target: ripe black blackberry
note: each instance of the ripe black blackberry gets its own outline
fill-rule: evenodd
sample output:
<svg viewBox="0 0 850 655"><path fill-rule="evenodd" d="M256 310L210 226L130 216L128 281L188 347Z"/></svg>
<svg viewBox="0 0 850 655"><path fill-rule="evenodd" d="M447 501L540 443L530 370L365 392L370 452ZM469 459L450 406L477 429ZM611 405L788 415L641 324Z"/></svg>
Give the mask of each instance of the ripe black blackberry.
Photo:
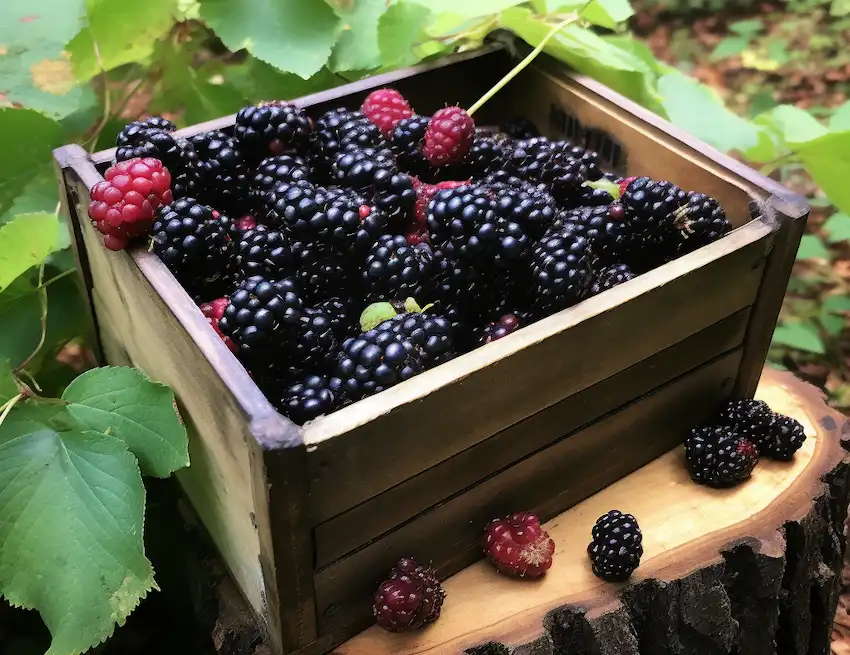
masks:
<svg viewBox="0 0 850 655"><path fill-rule="evenodd" d="M574 147L567 141L550 141L542 136L522 141L514 142L506 155L506 169L521 178L544 183L549 186L554 197L560 203L574 202L582 193L583 182L598 180L603 175L597 164L595 154Z"/></svg>
<svg viewBox="0 0 850 655"><path fill-rule="evenodd" d="M387 148L388 144L381 133L379 128L360 112L355 112L338 129L340 147L341 151L372 149L382 150Z"/></svg>
<svg viewBox="0 0 850 655"><path fill-rule="evenodd" d="M379 236L387 232L389 217L385 212L368 204L365 198L349 190L316 187L304 181L293 183L280 183L265 194L264 201L268 220L281 226L291 238L302 242L327 246L360 260Z"/></svg>
<svg viewBox="0 0 850 655"><path fill-rule="evenodd" d="M132 143L141 139L147 131L154 130L168 132L172 132L176 130L176 126L171 121L160 116L153 116L145 119L134 121L125 126L119 133L116 138L116 146L120 146L131 145Z"/></svg>
<svg viewBox="0 0 850 655"><path fill-rule="evenodd" d="M338 108L327 112L316 121L315 128L310 141L310 158L316 178L322 180L329 178L331 174L331 168L338 155L344 150L350 148L373 148L380 149L386 147L386 143L378 128L367 119L361 112L348 110L344 108Z"/></svg>
<svg viewBox="0 0 850 655"><path fill-rule="evenodd" d="M532 307L537 317L543 317L577 303L586 295L592 279L591 259L587 239L577 230L568 225L557 229L553 228L539 241L532 251L531 258Z"/></svg>
<svg viewBox="0 0 850 655"><path fill-rule="evenodd" d="M537 137L541 134L534 123L527 118L520 116L516 116L510 120L501 127L501 131L511 138L521 140Z"/></svg>
<svg viewBox="0 0 850 655"><path fill-rule="evenodd" d="M749 478L758 461L759 452L755 444L738 433L728 426L704 426L693 429L684 442L687 467L691 477L695 482L714 487L725 487L734 486Z"/></svg>
<svg viewBox="0 0 850 655"><path fill-rule="evenodd" d="M263 207L265 194L281 183L291 183L303 180L309 181L309 167L306 161L299 156L285 155L264 158L256 169L249 185L249 197L255 208Z"/></svg>
<svg viewBox="0 0 850 655"><path fill-rule="evenodd" d="M339 345L331 320L320 308L305 308L302 312L300 319L292 334L284 333L279 338L277 356L282 358L288 365L302 370L324 372L332 365Z"/></svg>
<svg viewBox="0 0 850 655"><path fill-rule="evenodd" d="M574 199L570 204L571 207L590 207L611 205L616 200L607 189L583 184ZM604 173L600 180L606 180L618 184L620 180L616 175L609 173Z"/></svg>
<svg viewBox="0 0 850 655"><path fill-rule="evenodd" d="M301 425L320 416L329 414L338 408L339 403L335 393L331 388L329 379L322 375L309 375L287 386L284 390L278 406L279 410L297 424Z"/></svg>
<svg viewBox="0 0 850 655"><path fill-rule="evenodd" d="M247 231L238 240L236 251L236 263L239 273L244 277L259 275L269 279L279 279L290 273L293 266L293 260L289 240L281 230L270 230L262 225Z"/></svg>
<svg viewBox="0 0 850 655"><path fill-rule="evenodd" d="M339 354L336 364L336 375L340 381L340 391L352 401L380 392L414 376L424 369L424 353L407 338L398 336L389 330L373 329L345 341Z"/></svg>
<svg viewBox="0 0 850 655"><path fill-rule="evenodd" d="M229 137L221 131L212 131L193 136L189 140L196 156L195 167L212 201L220 208L238 215L246 209L249 169L235 139Z"/></svg>
<svg viewBox="0 0 850 655"><path fill-rule="evenodd" d="M727 426L756 444L771 429L775 416L771 409L764 401L753 399L729 400L718 412L713 421L717 425Z"/></svg>
<svg viewBox="0 0 850 655"><path fill-rule="evenodd" d="M608 266L621 261L627 255L632 244L631 240L632 235L625 221L625 212L622 206L616 203L607 206L585 207L559 211L555 221L555 225L576 225L587 238L593 259L602 267Z"/></svg>
<svg viewBox="0 0 850 655"><path fill-rule="evenodd" d="M235 260L235 249L229 233L229 223L211 208L192 198L184 198L159 208L152 229L153 250L186 289L196 300L207 301L224 295L232 282Z"/></svg>
<svg viewBox="0 0 850 655"><path fill-rule="evenodd" d="M232 293L227 296L229 304L219 322L219 327L223 334L231 338L237 347L240 359L249 362L256 362L271 355L281 338L281 332L285 332L289 338L296 333L303 311L301 298L293 291L260 276L253 276L242 281Z"/></svg>
<svg viewBox="0 0 850 655"><path fill-rule="evenodd" d="M606 267L595 273L590 288L589 295L596 295L604 291L630 280L635 276L626 264L615 264L610 266Z"/></svg>
<svg viewBox="0 0 850 655"><path fill-rule="evenodd" d="M514 313L507 313L497 320L487 324L479 331L478 344L483 345L498 340L517 330L521 324L520 318Z"/></svg>
<svg viewBox="0 0 850 655"><path fill-rule="evenodd" d="M458 187L438 191L429 204L427 221L433 244L446 250L450 247L458 258L478 262L488 260L498 249L500 236L494 228L497 221L494 198L488 189L474 185L463 185ZM516 242L508 241L509 252L519 254L529 245L527 237ZM514 245L519 246L513 250L509 248Z"/></svg>
<svg viewBox="0 0 850 655"><path fill-rule="evenodd" d="M371 249L362 267L362 278L366 301L402 299L409 297L422 298L425 291L432 283L435 272L435 264L431 247L427 244L409 245L405 236L382 235Z"/></svg>
<svg viewBox="0 0 850 655"><path fill-rule="evenodd" d="M758 443L759 452L766 457L783 461L790 461L794 456L795 452L801 448L806 438L804 428L801 423L790 417L776 414L774 420L769 431L764 435Z"/></svg>
<svg viewBox="0 0 850 655"><path fill-rule="evenodd" d="M625 210L627 228L632 233L633 245L632 250L626 262L639 272L646 271L667 261L674 255L676 240L674 229L674 214L681 207L687 205L687 197L685 192L671 182L663 181L655 181L647 177L641 177L632 181L622 193L620 201Z"/></svg>
<svg viewBox="0 0 850 655"><path fill-rule="evenodd" d="M268 103L243 107L237 114L235 121L235 135L241 149L247 157L256 161L271 155L280 155L286 152L305 153L313 125L303 110L281 100Z"/></svg>
<svg viewBox="0 0 850 655"><path fill-rule="evenodd" d="M456 175L456 179L464 179L468 178L479 179L486 177L489 173L503 169L505 164L505 150L503 142L494 137L477 134L469 151L460 165L460 174Z"/></svg>
<svg viewBox="0 0 850 655"><path fill-rule="evenodd" d="M424 368L430 368L445 362L454 357L453 346L454 348L453 331L450 321L444 317L426 312L405 312L376 326L376 331L389 330L398 336L408 340L421 351Z"/></svg>
<svg viewBox="0 0 850 655"><path fill-rule="evenodd" d="M588 554L591 560L593 573L601 579L612 582L621 582L627 580L638 567L643 553L641 530L634 516L630 514L625 514L617 510L612 510L596 520L592 533L592 540L588 547Z"/></svg>
<svg viewBox="0 0 850 655"><path fill-rule="evenodd" d="M361 286L353 264L345 254L327 245L302 241L291 241L291 247L294 261L295 277L304 294L305 301L314 305L329 298L340 297L353 300L361 296Z"/></svg>
<svg viewBox="0 0 850 655"><path fill-rule="evenodd" d="M723 209L715 199L702 193L691 192L686 195L686 203L676 209L673 213L673 223L675 238L675 251L673 256L677 257L693 251L718 239L730 230L730 225Z"/></svg>
<svg viewBox="0 0 850 655"><path fill-rule="evenodd" d="M330 322L338 341L342 342L347 338L357 333L357 318L362 308L361 303L357 302L350 298L344 299L337 297L331 297L316 303L315 307L323 312Z"/></svg>
<svg viewBox="0 0 850 655"><path fill-rule="evenodd" d="M527 188L519 190L503 191L497 194L494 207L495 214L507 221L516 222L531 239L540 239L552 225L555 219L556 211L554 200L544 192L537 192Z"/></svg>
<svg viewBox="0 0 850 655"><path fill-rule="evenodd" d="M391 139L391 147L399 166L402 170L414 175L420 176L429 174L431 167L425 158L421 150L423 139L429 123L429 118L419 115L414 115L397 122L393 128Z"/></svg>
<svg viewBox="0 0 850 655"><path fill-rule="evenodd" d="M416 194L411 178L406 174L399 172L392 158L391 153L369 149L345 151L338 156L332 167L332 174L336 183L360 193L371 200L377 208L385 212L391 221L399 222L411 215L416 201Z"/></svg>
<svg viewBox="0 0 850 655"><path fill-rule="evenodd" d="M155 128L129 130L125 129L119 136L119 140L124 137L125 143L117 146L115 158L116 163L135 158L152 157L161 160L173 175L179 175L185 168L185 164L181 145L170 132Z"/></svg>

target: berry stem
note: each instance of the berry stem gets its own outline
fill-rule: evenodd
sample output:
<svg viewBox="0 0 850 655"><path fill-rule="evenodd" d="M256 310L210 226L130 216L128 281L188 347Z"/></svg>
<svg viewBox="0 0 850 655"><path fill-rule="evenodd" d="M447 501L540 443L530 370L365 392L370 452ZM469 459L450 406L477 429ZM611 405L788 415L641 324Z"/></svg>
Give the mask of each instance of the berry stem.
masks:
<svg viewBox="0 0 850 655"><path fill-rule="evenodd" d="M582 10L573 13L565 19L557 24L547 33L536 47L532 51L495 85L468 109L467 113L471 116L520 72L542 51L548 41L559 31L566 26L579 20Z"/></svg>

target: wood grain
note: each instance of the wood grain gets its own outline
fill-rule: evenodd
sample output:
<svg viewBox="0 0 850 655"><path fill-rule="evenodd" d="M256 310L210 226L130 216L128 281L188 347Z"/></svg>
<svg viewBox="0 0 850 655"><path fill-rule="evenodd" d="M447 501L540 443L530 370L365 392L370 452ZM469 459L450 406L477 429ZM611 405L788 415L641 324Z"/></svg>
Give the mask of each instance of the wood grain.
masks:
<svg viewBox="0 0 850 655"><path fill-rule="evenodd" d="M316 567L321 568L416 516L421 511L484 479L494 471L499 470L573 431L726 352L734 349L742 343L749 317L749 309L745 309L657 354L552 406L545 412L533 416L503 430L495 435L319 526L315 529Z"/></svg>
<svg viewBox="0 0 850 655"><path fill-rule="evenodd" d="M548 522L546 527L557 543L554 565L545 578L535 583L498 576L485 561L472 565L444 583L448 594L441 619L425 631L395 636L373 627L332 651L340 655L394 655L475 653L479 655L551 655L556 652L649 654L664 653L827 653L829 629L845 542L842 524L847 515L850 468L843 444L850 435L844 418L828 408L816 391L787 374L765 372L758 394L776 410L793 416L803 423L809 438L791 463L761 461L750 481L732 490L714 490L692 484L684 471L681 448L676 449ZM605 584L591 574L585 550L594 519L614 507L634 514L642 527L645 552L641 566L629 584Z"/></svg>
<svg viewBox="0 0 850 655"><path fill-rule="evenodd" d="M666 265L590 299L390 389L305 426L304 435L309 451L313 524L323 522L467 448L501 430L701 330L753 302L759 284L771 234L770 227L755 221L697 252ZM629 348L614 348L628 331ZM694 303L694 289L700 289L700 303ZM657 322L663 315L664 324L661 330ZM526 388L536 388L535 394L527 394ZM500 408L484 413L483 407Z"/></svg>
<svg viewBox="0 0 850 655"><path fill-rule="evenodd" d="M547 518L573 505L664 453L681 441L688 429L715 410L719 402L731 392L741 354L738 350L676 380L512 465L465 491L422 513L395 531L316 573L315 582L316 605L322 632L359 620L369 622L371 592L399 557L411 555L425 562L431 562L441 576L452 574L480 557L481 529L491 517L534 508ZM534 423L550 420L557 425L563 417L549 409L536 416Z"/></svg>

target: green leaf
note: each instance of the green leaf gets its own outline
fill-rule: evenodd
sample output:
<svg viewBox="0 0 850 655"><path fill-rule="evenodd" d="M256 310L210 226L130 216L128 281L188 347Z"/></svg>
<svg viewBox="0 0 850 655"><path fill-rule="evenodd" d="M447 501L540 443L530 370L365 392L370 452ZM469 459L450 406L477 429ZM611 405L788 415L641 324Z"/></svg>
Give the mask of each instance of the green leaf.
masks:
<svg viewBox="0 0 850 655"><path fill-rule="evenodd" d="M0 5L0 99L43 112L55 118L60 118L91 102L93 95L90 89L77 86L69 57L63 50L65 45L83 26L85 11L85 0L7 0Z"/></svg>
<svg viewBox="0 0 850 655"><path fill-rule="evenodd" d="M19 215L0 229L0 292L9 286L13 281L30 268L39 265L54 249L58 241L59 231L59 222L56 214L39 213Z"/></svg>
<svg viewBox="0 0 850 655"><path fill-rule="evenodd" d="M818 259L830 261L830 254L818 235L808 234L803 236L796 256L796 260Z"/></svg>
<svg viewBox="0 0 850 655"><path fill-rule="evenodd" d="M783 345L795 349L818 354L825 354L825 347L821 338L816 329L812 325L801 323L784 323L777 326L774 331L773 338L773 344Z"/></svg>
<svg viewBox="0 0 850 655"><path fill-rule="evenodd" d="M329 67L335 71L346 71L378 68L381 64L381 55L378 40L378 27L380 18L388 9L388 3L378 1L352 0L345 11L337 11L342 21L342 29L330 59Z"/></svg>
<svg viewBox="0 0 850 655"><path fill-rule="evenodd" d="M828 234L827 239L829 243L836 243L844 241L850 241L850 214L842 212L837 212L830 217L824 224L822 229Z"/></svg>
<svg viewBox="0 0 850 655"><path fill-rule="evenodd" d="M749 37L735 36L727 36L719 42L710 56L710 61L718 61L738 55L746 49L750 43Z"/></svg>
<svg viewBox="0 0 850 655"><path fill-rule="evenodd" d="M850 15L850 0L832 0L830 11L830 15L836 17L841 17L845 16Z"/></svg>
<svg viewBox="0 0 850 655"><path fill-rule="evenodd" d="M828 334L834 336L841 334L844 330L847 324L846 318L828 313L822 313L819 319L821 324L821 325Z"/></svg>
<svg viewBox="0 0 850 655"><path fill-rule="evenodd" d="M759 19L750 19L733 22L729 25L729 29L734 33L744 36L753 36L763 31L764 25L763 21Z"/></svg>
<svg viewBox="0 0 850 655"><path fill-rule="evenodd" d="M629 34L617 34L601 37L607 42L619 49L627 52L643 62L648 69L660 76L676 70L675 68L656 58L651 49L642 41Z"/></svg>
<svg viewBox="0 0 850 655"><path fill-rule="evenodd" d="M397 2L389 7L379 20L378 41L382 60L386 67L403 65L407 63L412 63L416 60L411 54L412 47L418 40L431 13L430 9L422 5L410 2Z"/></svg>
<svg viewBox="0 0 850 655"><path fill-rule="evenodd" d="M840 295L830 295L825 298L823 304L823 309L827 311L837 313L850 311L850 296Z"/></svg>
<svg viewBox="0 0 850 655"><path fill-rule="evenodd" d="M13 377L10 363L8 359L0 359L0 405L4 404L11 398L18 394L18 388Z"/></svg>
<svg viewBox="0 0 850 655"><path fill-rule="evenodd" d="M75 379L63 393L62 398L69 403L68 410L88 429L111 435L122 440L137 458L144 473L158 477L166 477L176 470L189 465L187 432L177 411L175 398L169 386L151 381L137 369L122 367L106 367L87 371Z"/></svg>
<svg viewBox="0 0 850 655"><path fill-rule="evenodd" d="M465 18L472 18L494 14L523 3L526 0L464 0L460 2L456 0L420 0L421 4L437 15L445 13L452 14ZM411 0L399 0L404 3Z"/></svg>
<svg viewBox="0 0 850 655"><path fill-rule="evenodd" d="M177 9L175 0L145 0L141 2L129 2L125 0L87 0L88 24L87 29L81 30L68 46L76 76L81 81L88 81L103 70L108 71L123 65L145 60L150 56L157 41L168 33L174 23L174 16Z"/></svg>
<svg viewBox="0 0 850 655"><path fill-rule="evenodd" d="M64 138L63 131L59 123L33 110L4 108L0 112L0 141L3 145L3 157L0 157L0 215L4 214L32 180L51 167L51 151L63 143Z"/></svg>
<svg viewBox="0 0 850 655"><path fill-rule="evenodd" d="M587 29L574 25L568 25L556 34L545 46L545 50L553 56L571 66L581 73L588 75L657 113L666 116L654 85L655 73L641 58L629 51L618 47L614 42L604 39ZM513 31L532 46L538 45L550 30L550 25L522 6L505 10L500 17L502 26Z"/></svg>
<svg viewBox="0 0 850 655"><path fill-rule="evenodd" d="M629 0L593 0L581 14L581 17L596 25L607 28L612 29L635 14Z"/></svg>
<svg viewBox="0 0 850 655"><path fill-rule="evenodd" d="M659 80L658 87L663 99L662 103L670 118L671 122L724 152L735 150L746 151L760 145L760 128L731 112L709 88L686 76L677 72L665 75Z"/></svg>
<svg viewBox="0 0 850 655"><path fill-rule="evenodd" d="M802 160L807 170L816 182L839 210L845 213L850 213L850 185L846 184L850 176L850 131L829 133L819 138L802 143L792 144L797 154Z"/></svg>
<svg viewBox="0 0 850 655"><path fill-rule="evenodd" d="M782 39L768 41L767 48L767 54L768 58L780 66L785 65L790 59L788 51L788 43Z"/></svg>
<svg viewBox="0 0 850 655"><path fill-rule="evenodd" d="M801 143L818 138L827 133L827 129L808 112L792 105L781 105L757 117L756 122L772 129L784 139L789 145Z"/></svg>
<svg viewBox="0 0 850 655"><path fill-rule="evenodd" d="M829 120L829 130L834 132L850 130L850 101L848 101L834 110Z"/></svg>
<svg viewBox="0 0 850 655"><path fill-rule="evenodd" d="M294 73L306 79L320 70L328 60L337 37L340 21L330 6L321 0L287 0L283 2L270 2L266 0L202 0L201 5L201 16L228 48L234 51L246 49L256 57L284 71Z"/></svg>
<svg viewBox="0 0 850 655"><path fill-rule="evenodd" d="M52 646L46 655L66 655L83 652L110 636L155 584L151 565L144 555L143 542L144 488L136 461L121 439L72 427L56 410L52 413L15 408L0 428L0 592L14 605L38 610L52 635ZM50 425L41 421L45 415L51 418Z"/></svg>
<svg viewBox="0 0 850 655"><path fill-rule="evenodd" d="M0 294L0 323L3 327L0 343L0 359L9 359L13 366L17 366L27 358L37 345L40 337L40 317L41 313L39 299L35 284L34 275L28 274L19 277Z"/></svg>
<svg viewBox="0 0 850 655"><path fill-rule="evenodd" d="M51 166L48 162L35 173L33 178L24 186L7 211L0 215L0 225L7 223L19 214L47 212L56 212L58 197L57 181Z"/></svg>
<svg viewBox="0 0 850 655"><path fill-rule="evenodd" d="M264 62L249 55L242 63L224 67L221 74L226 84L230 84L242 94L248 103L255 103L263 100L276 99L283 100L297 98L341 85L345 80L324 68L306 81L293 73L285 73Z"/></svg>

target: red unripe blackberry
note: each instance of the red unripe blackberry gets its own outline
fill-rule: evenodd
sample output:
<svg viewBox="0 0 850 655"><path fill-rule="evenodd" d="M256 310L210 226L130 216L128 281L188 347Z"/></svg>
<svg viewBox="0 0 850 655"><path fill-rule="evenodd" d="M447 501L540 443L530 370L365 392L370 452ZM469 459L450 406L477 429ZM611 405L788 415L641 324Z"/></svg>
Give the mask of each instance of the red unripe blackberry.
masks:
<svg viewBox="0 0 850 655"><path fill-rule="evenodd" d="M451 106L439 110L431 117L424 138L423 153L428 162L435 167L443 166L460 162L469 151L472 146L474 138L475 126L473 119L465 110L458 106Z"/></svg>
<svg viewBox="0 0 850 655"><path fill-rule="evenodd" d="M231 338L225 335L220 331L219 322L230 302L227 298L219 298L210 302L200 305L200 309L213 329L219 336L225 344L232 352L236 353L237 349Z"/></svg>
<svg viewBox="0 0 850 655"><path fill-rule="evenodd" d="M126 248L131 239L149 233L158 207L171 202L172 196L170 188L171 178L169 171L156 158L126 160L114 165L105 171L104 180L94 185L90 191L91 201L88 212L98 231L104 234L104 245L111 250L120 250Z"/></svg>
<svg viewBox="0 0 850 655"><path fill-rule="evenodd" d="M592 540L588 547L588 554L591 560L593 573L601 579L612 582L626 581L638 567L643 553L641 530L634 516L630 514L625 514L617 510L613 510L598 518L592 530Z"/></svg>
<svg viewBox="0 0 850 655"><path fill-rule="evenodd" d="M380 585L373 599L373 612L378 626L390 632L401 632L417 629L438 619L446 593L433 571L420 566L411 558L402 558L392 570L389 578Z"/></svg>
<svg viewBox="0 0 850 655"><path fill-rule="evenodd" d="M485 527L485 553L498 570L509 575L524 577L541 577L551 566L556 544L542 527L539 519L536 515L524 512L514 514L506 518L492 521Z"/></svg>
<svg viewBox="0 0 850 655"><path fill-rule="evenodd" d="M389 88L383 88L371 92L365 99L361 108L362 113L374 124L378 127L385 138L389 139L392 133L393 128L398 121L412 116L413 112L407 100L397 90Z"/></svg>

